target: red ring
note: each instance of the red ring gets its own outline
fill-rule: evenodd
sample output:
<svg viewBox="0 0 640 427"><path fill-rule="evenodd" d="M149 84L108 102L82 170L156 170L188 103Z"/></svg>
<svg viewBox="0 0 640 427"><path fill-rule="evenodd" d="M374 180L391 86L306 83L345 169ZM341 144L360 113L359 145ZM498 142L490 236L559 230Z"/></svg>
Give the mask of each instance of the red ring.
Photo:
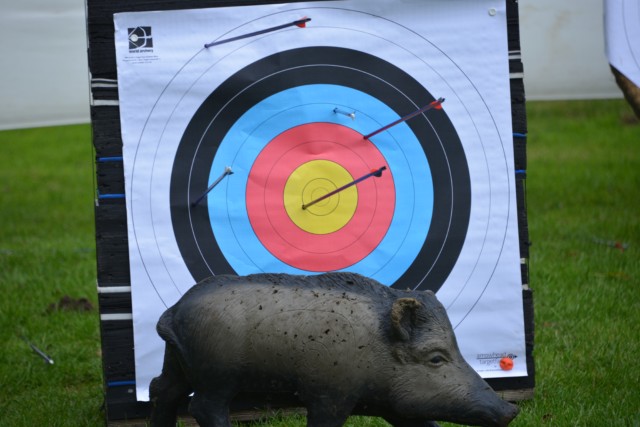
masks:
<svg viewBox="0 0 640 427"><path fill-rule="evenodd" d="M355 179L387 164L380 151L369 141L364 140L361 134L350 128L333 123L309 123L292 128L280 134L268 143L256 158L247 180L246 203L249 220L258 238L268 251L281 261L295 268L314 272L339 270L351 266L364 258L376 248L385 236L392 219L395 207L395 189L391 172L387 169L380 178L372 177L358 183L358 204L351 220L341 229L329 234L313 234L301 229L289 218L284 205L284 188L287 180L293 171L301 165L312 160L328 160L341 164Z"/></svg>

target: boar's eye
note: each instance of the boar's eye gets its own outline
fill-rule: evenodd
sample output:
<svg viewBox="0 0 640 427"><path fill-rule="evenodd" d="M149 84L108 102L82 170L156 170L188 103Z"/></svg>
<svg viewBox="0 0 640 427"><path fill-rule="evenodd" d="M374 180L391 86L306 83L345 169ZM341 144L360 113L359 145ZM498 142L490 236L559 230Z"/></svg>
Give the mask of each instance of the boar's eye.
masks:
<svg viewBox="0 0 640 427"><path fill-rule="evenodd" d="M435 364L440 364L444 362L446 360L441 356L435 356L431 358L430 363Z"/></svg>
<svg viewBox="0 0 640 427"><path fill-rule="evenodd" d="M432 354L429 359L429 364L435 367L437 367L443 365L447 360L442 354L436 353L437 354Z"/></svg>

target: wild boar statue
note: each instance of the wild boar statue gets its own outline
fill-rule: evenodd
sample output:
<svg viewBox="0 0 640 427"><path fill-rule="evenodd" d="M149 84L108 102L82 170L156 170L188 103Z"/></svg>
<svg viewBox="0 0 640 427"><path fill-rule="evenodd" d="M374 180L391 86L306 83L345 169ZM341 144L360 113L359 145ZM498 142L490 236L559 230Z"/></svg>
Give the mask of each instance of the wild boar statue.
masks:
<svg viewBox="0 0 640 427"><path fill-rule="evenodd" d="M297 395L307 410L307 427L341 427L350 414L361 413L380 416L396 427L424 427L437 425L433 420L487 426L506 426L518 413L518 407L502 400L466 362L461 355L447 314L432 292L402 291L384 286L373 280L353 273L329 273L310 276L279 274L258 274L246 276L219 275L205 280L195 286L162 315L157 325L158 333L166 342L162 374L151 381L150 394L153 405L151 426L175 426L177 407L193 392L189 410L200 426L230 427L229 404L239 392L290 392Z"/></svg>

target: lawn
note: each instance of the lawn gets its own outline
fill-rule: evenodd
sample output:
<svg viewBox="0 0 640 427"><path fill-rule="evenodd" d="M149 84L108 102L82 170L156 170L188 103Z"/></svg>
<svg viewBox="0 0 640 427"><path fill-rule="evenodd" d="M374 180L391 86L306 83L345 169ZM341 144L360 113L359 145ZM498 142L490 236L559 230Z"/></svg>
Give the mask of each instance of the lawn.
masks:
<svg viewBox="0 0 640 427"><path fill-rule="evenodd" d="M530 282L535 297L537 386L534 400L520 403L522 411L512 426L619 425L640 425L640 365L635 357L640 351L640 125L622 100L605 101L533 102L528 104L529 137L528 141L527 196L531 243ZM90 125L0 131L0 284L4 292L0 308L0 426L104 426L99 325L95 276L96 267L93 217L94 175ZM303 426L303 418L284 418L261 424L268 427ZM351 427L374 427L387 425L374 419L358 418L351 421ZM47 363L31 349L29 342L50 356L55 363Z"/></svg>

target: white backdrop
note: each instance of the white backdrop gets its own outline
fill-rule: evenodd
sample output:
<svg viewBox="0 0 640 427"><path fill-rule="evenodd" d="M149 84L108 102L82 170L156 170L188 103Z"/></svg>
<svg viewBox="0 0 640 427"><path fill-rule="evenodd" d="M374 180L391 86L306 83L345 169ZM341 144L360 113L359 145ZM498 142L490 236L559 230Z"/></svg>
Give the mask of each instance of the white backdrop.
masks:
<svg viewBox="0 0 640 427"><path fill-rule="evenodd" d="M0 0L0 129L18 128L89 122L89 84L86 45L85 9L83 0Z"/></svg>
<svg viewBox="0 0 640 427"><path fill-rule="evenodd" d="M84 15L85 7L83 0L0 0L0 129L18 128L73 123L85 123L89 121L89 81L86 53L86 28ZM521 35L527 99L569 99L622 97L609 71L605 53L603 31L603 0L520 0Z"/></svg>
<svg viewBox="0 0 640 427"><path fill-rule="evenodd" d="M523 61L525 69L525 87L527 99L534 100L584 99L620 97L621 93L612 77L606 57L604 37L603 0L520 0L521 42Z"/></svg>

